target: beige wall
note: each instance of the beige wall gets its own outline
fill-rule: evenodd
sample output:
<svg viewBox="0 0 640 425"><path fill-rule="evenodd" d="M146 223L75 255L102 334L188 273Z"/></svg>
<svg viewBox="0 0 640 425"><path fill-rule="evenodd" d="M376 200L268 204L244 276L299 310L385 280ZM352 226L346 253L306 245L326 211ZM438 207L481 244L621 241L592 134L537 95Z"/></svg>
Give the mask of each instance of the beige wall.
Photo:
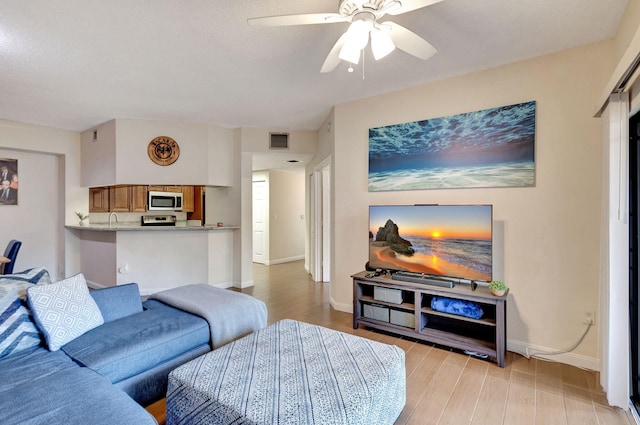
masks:
<svg viewBox="0 0 640 425"><path fill-rule="evenodd" d="M267 211L265 219L265 234L266 243L264 255L264 264L270 265L305 259L305 175L303 171L280 170L275 169L269 170L257 171L253 173L253 182L264 181L267 186L267 196L266 205Z"/></svg>
<svg viewBox="0 0 640 425"><path fill-rule="evenodd" d="M627 50L630 46L637 35L638 29L638 24L640 21L640 2L630 1L617 30L616 36L613 40L613 54L616 58L616 62L622 59Z"/></svg>
<svg viewBox="0 0 640 425"><path fill-rule="evenodd" d="M77 218L73 211L88 211L88 198L86 190L80 187L80 137L78 133L0 120L0 147L3 156L19 159L20 183L25 190L20 194L19 206L0 207L0 232L5 238L6 242L13 238L23 241L16 269L45 265L54 279L81 272L79 241L68 231L64 229L64 224L77 224ZM57 190L56 194L50 193L51 190Z"/></svg>
<svg viewBox="0 0 640 425"><path fill-rule="evenodd" d="M495 249L495 278L504 279L511 288L508 305L508 333L509 349L522 352L526 348L558 350L576 341L585 329L582 323L585 313L598 309L601 181L601 139L600 120L592 117L597 98L612 70L609 43L600 43L372 98L335 106L335 143L333 161L335 188L333 203L334 225L334 247L331 296L335 307L349 311L352 301L351 274L362 270L367 259L368 204L453 203L489 203L494 205ZM523 188L435 190L369 193L367 188L368 158L368 128L444 116L522 102L537 100L536 125L536 187ZM563 361L598 369L597 328L594 328L579 347Z"/></svg>
<svg viewBox="0 0 640 425"><path fill-rule="evenodd" d="M0 205L0 254L4 251L6 244L12 239L21 240L23 244L14 266L15 272L38 266L47 268L55 277L59 260L59 252L50 248L59 246L59 234L58 230L59 218L58 206L59 202L58 159L56 155L0 149L0 158L10 158L18 160L19 185L18 194L18 205Z"/></svg>
<svg viewBox="0 0 640 425"><path fill-rule="evenodd" d="M233 186L239 190L239 182L236 178L239 164L239 159L234 150L234 145L238 144L234 141L235 134L234 130L224 128L216 126L208 126L208 174L207 185L224 186ZM239 213L239 206L235 212L235 218ZM239 197L237 200L239 205Z"/></svg>
<svg viewBox="0 0 640 425"><path fill-rule="evenodd" d="M252 230L253 214L252 207L253 157L254 153L268 153L283 156L283 159L300 154L306 156L315 154L317 146L317 132L311 131L289 131L289 148L284 156L282 152L269 149L269 132L283 130L273 129L241 128L236 131L236 142L239 146L240 170L239 174L241 191L241 211L240 211L242 234L238 245L241 246L242 252L241 269L240 273L241 277L240 286L245 287L253 284L252 273L253 263Z"/></svg>
<svg viewBox="0 0 640 425"><path fill-rule="evenodd" d="M269 203L270 207L269 232L269 264L274 264L304 259L305 225L305 173L298 171L270 170L269 175Z"/></svg>
<svg viewBox="0 0 640 425"><path fill-rule="evenodd" d="M127 120L116 120L116 184L187 184L196 185L203 184L208 172L208 126L204 124L155 121ZM154 163L149 159L147 149L150 142L157 136L170 136L180 145L180 155L176 162L168 166L160 166ZM223 165L227 168L230 161L226 160Z"/></svg>
<svg viewBox="0 0 640 425"><path fill-rule="evenodd" d="M116 180L116 120L111 120L96 127L81 133L81 185L87 187L104 186L114 184Z"/></svg>
<svg viewBox="0 0 640 425"><path fill-rule="evenodd" d="M219 127L200 123L118 119L107 122L82 133L82 184L87 187L120 184L170 184L232 186L234 182L233 149L234 131ZM167 136L173 138L180 146L180 154L177 160L169 166L161 166L154 163L149 159L147 148L152 139L159 136ZM97 131L97 137L94 141L94 131Z"/></svg>

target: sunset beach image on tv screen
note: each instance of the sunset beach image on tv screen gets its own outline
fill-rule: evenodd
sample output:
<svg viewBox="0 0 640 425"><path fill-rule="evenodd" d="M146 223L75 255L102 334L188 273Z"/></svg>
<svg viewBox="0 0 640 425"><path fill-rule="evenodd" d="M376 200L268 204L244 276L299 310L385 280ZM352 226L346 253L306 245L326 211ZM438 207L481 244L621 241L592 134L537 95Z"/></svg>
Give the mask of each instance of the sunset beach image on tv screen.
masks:
<svg viewBox="0 0 640 425"><path fill-rule="evenodd" d="M375 268L408 271L430 275L481 281L490 281L492 276L492 205L398 205L394 206L369 206L369 266Z"/></svg>

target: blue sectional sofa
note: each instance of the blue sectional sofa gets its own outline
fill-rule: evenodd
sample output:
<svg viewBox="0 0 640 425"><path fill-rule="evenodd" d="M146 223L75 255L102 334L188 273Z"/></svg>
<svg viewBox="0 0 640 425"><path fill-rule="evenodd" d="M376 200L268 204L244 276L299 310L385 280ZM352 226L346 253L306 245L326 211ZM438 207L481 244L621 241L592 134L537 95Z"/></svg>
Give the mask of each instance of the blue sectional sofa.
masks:
<svg viewBox="0 0 640 425"><path fill-rule="evenodd" d="M105 377L118 388L125 392L139 404L146 405L165 397L168 373L176 367L194 358L211 350L209 343L209 326L204 319L152 300L142 303L144 310L138 313L106 323L86 333L62 347L63 351L79 365L87 367ZM112 289L121 289L120 285Z"/></svg>
<svg viewBox="0 0 640 425"><path fill-rule="evenodd" d="M176 367L210 350L210 327L205 319L155 300L141 301L137 284L123 285L89 292L102 317L102 323L56 348L52 343L57 333L45 327L50 317L39 312L32 293L34 287L50 283L48 273L39 269L32 269L16 275L0 276L0 424L133 424L140 425L157 423L143 406L165 397L168 373ZM24 287L19 297L12 301L11 292Z"/></svg>

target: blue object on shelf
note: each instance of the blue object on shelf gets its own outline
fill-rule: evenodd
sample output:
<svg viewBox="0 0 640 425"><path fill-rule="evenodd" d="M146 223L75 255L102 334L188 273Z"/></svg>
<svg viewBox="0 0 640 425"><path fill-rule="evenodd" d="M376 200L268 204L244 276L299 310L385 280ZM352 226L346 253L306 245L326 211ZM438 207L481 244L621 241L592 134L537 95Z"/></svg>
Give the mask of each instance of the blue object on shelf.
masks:
<svg viewBox="0 0 640 425"><path fill-rule="evenodd" d="M477 303L469 301L439 297L433 297L431 301L431 308L436 311L451 314L458 315L475 319L480 319L484 314L482 307Z"/></svg>

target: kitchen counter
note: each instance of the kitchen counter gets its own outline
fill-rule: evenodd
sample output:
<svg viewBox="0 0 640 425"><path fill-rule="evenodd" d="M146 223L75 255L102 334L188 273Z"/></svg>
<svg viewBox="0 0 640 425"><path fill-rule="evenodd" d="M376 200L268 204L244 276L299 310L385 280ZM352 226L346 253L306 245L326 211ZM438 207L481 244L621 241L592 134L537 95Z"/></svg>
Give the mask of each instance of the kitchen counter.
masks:
<svg viewBox="0 0 640 425"><path fill-rule="evenodd" d="M176 221L176 226L141 226L139 222L129 221L114 223L92 223L81 226L77 224L65 226L68 232L76 238L78 250L82 252L81 261L81 269L87 281L92 282L97 287L120 285L132 282L138 283L141 294L148 295L162 290L193 283L204 283L226 287L235 285L233 277L233 255L239 255L240 226L229 225L221 227L211 226L187 225L185 220Z"/></svg>
<svg viewBox="0 0 640 425"><path fill-rule="evenodd" d="M209 231L232 230L239 229L241 226L227 225L220 227L216 225L194 226L187 226L185 222L177 222L175 226L142 226L138 223L114 223L111 225L104 223L82 225L66 225L65 228L70 229L105 232L128 231Z"/></svg>

